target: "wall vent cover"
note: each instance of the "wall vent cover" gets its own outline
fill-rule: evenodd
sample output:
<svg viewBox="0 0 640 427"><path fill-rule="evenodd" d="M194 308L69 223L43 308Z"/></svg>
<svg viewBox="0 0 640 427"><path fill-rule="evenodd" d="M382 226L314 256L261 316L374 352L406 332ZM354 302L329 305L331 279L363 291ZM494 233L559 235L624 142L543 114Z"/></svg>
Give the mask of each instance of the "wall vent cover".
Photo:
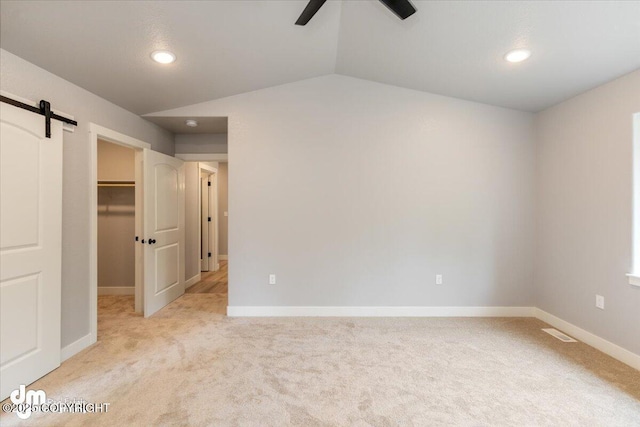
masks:
<svg viewBox="0 0 640 427"><path fill-rule="evenodd" d="M564 342L576 342L578 341L569 336L553 328L543 328L542 330L547 333Z"/></svg>

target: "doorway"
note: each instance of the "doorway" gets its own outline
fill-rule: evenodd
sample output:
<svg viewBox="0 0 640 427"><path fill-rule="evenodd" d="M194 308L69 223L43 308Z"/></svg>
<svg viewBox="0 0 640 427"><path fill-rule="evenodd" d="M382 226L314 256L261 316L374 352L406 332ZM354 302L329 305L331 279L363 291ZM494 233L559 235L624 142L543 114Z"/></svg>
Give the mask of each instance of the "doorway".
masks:
<svg viewBox="0 0 640 427"><path fill-rule="evenodd" d="M217 271L220 267L218 259L218 212L217 214L218 200L217 169L205 163L199 163L200 175L200 216L201 220L200 247L200 258L201 272Z"/></svg>
<svg viewBox="0 0 640 427"><path fill-rule="evenodd" d="M100 237L99 220L104 235L110 222L122 223L130 220L132 209L134 218L133 235L128 235L133 248L133 286L134 310L138 313L143 313L143 280L144 254L141 246L135 244L135 236L141 236L143 219L142 214L143 201L142 174L143 150L151 148L149 144L92 123L90 123L90 149L91 153L90 198L91 213L90 217L91 239L89 246L90 285L89 289L90 327L89 345L97 342L98 295L108 293L131 294L131 286L120 281L108 283L103 275L101 283L109 286L101 286L99 291L99 255ZM99 163L99 152L106 155L100 157L109 163L108 158L118 158L118 153L128 160L133 152L133 166L125 159L125 165L112 164L112 169L101 169ZM104 269L116 263L103 257L101 272L105 273ZM120 271L119 275L130 278L131 268L130 263L127 268ZM105 222L106 213L100 214L99 210L105 211L110 210L109 220ZM102 238L107 247L111 244ZM126 262L131 261L130 252ZM133 191L133 202L131 198L131 191ZM106 291L107 287L115 288ZM112 277L109 273L105 277Z"/></svg>
<svg viewBox="0 0 640 427"><path fill-rule="evenodd" d="M227 193L227 161L226 154L224 159L208 162L198 162L199 175L195 177L199 182L198 186L201 194L200 203L201 234L199 239L201 256L200 261L201 269L199 277L190 284L185 292L191 295L204 295L211 300L211 307L221 314L226 314L226 308L228 304L228 267L227 230L228 208ZM212 256L208 257L210 249ZM209 265L205 262L209 258Z"/></svg>
<svg viewBox="0 0 640 427"><path fill-rule="evenodd" d="M184 294L185 284L184 274L185 248L185 180L184 161L171 156L151 150L150 144L98 125L89 122L90 172L89 179L90 191L89 288L90 334L78 343L78 348L83 348L97 342L98 301L98 140L134 149L135 155L135 235L131 237L135 243L135 267L134 306L135 312L149 317L179 297Z"/></svg>
<svg viewBox="0 0 640 427"><path fill-rule="evenodd" d="M130 308L134 308L136 268L135 250L136 196L135 161L135 149L98 139L97 162L98 166L97 187L97 222L98 244L97 256L98 286L98 295L128 295L132 297Z"/></svg>

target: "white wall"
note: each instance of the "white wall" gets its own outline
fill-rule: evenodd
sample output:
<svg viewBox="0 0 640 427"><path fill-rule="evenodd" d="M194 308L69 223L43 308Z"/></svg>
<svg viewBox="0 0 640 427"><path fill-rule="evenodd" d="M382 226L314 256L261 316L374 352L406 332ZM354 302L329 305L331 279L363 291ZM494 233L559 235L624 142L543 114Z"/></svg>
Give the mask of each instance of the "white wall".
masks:
<svg viewBox="0 0 640 427"><path fill-rule="evenodd" d="M64 133L62 256L62 332L61 341L63 347L88 334L90 326L88 301L89 297L89 201L90 189L95 183L90 183L89 121L150 143L154 150L172 155L174 150L172 134L141 118L0 48L0 89L34 101L45 99L51 102L53 108L74 115L79 124L74 133Z"/></svg>
<svg viewBox="0 0 640 427"><path fill-rule="evenodd" d="M632 114L640 111L640 71L636 71L539 113L536 118L537 140L537 241L535 277L537 306L542 309L640 355L640 288L631 287L625 274L632 271ZM605 296L605 311L595 308L595 294Z"/></svg>
<svg viewBox="0 0 640 427"><path fill-rule="evenodd" d="M532 286L534 170L533 115L336 75L331 75L159 113L164 116L229 116L229 206L230 306L310 305L373 306L403 305L448 306L532 306ZM277 273L278 285L267 285L268 273ZM444 274L445 285L434 285L434 274Z"/></svg>
<svg viewBox="0 0 640 427"><path fill-rule="evenodd" d="M177 134L175 137L175 152L179 154L190 154L213 153L227 153L227 134Z"/></svg>

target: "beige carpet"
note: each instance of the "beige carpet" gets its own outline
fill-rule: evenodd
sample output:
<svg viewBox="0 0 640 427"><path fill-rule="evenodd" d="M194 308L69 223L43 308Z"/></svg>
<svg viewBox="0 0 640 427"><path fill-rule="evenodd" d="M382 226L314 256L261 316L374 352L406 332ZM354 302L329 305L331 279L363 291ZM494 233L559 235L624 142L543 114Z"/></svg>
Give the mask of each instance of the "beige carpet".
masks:
<svg viewBox="0 0 640 427"><path fill-rule="evenodd" d="M479 426L640 426L640 373L583 344L565 344L539 330L546 325L534 319L336 318L229 319L220 314L224 305L219 295L185 295L148 320L133 314L131 297L100 296L99 343L63 363L61 367L31 387L45 390L51 399L80 397L92 402L111 402L108 414L35 414L25 423L12 414L2 414L1 425L180 426L317 426L425 426L446 425Z"/></svg>

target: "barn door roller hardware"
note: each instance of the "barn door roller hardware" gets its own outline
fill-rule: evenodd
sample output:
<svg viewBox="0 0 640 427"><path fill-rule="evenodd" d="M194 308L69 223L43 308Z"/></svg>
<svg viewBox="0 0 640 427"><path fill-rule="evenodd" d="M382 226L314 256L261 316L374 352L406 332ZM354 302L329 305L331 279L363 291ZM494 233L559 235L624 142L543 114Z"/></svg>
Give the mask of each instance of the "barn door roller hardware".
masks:
<svg viewBox="0 0 640 427"><path fill-rule="evenodd" d="M0 95L0 101L28 111L45 116L45 132L47 138L51 138L51 119L55 119L74 126L77 126L78 122L62 116L60 116L52 112L50 102L44 100L40 100L39 107L35 107L13 99Z"/></svg>

